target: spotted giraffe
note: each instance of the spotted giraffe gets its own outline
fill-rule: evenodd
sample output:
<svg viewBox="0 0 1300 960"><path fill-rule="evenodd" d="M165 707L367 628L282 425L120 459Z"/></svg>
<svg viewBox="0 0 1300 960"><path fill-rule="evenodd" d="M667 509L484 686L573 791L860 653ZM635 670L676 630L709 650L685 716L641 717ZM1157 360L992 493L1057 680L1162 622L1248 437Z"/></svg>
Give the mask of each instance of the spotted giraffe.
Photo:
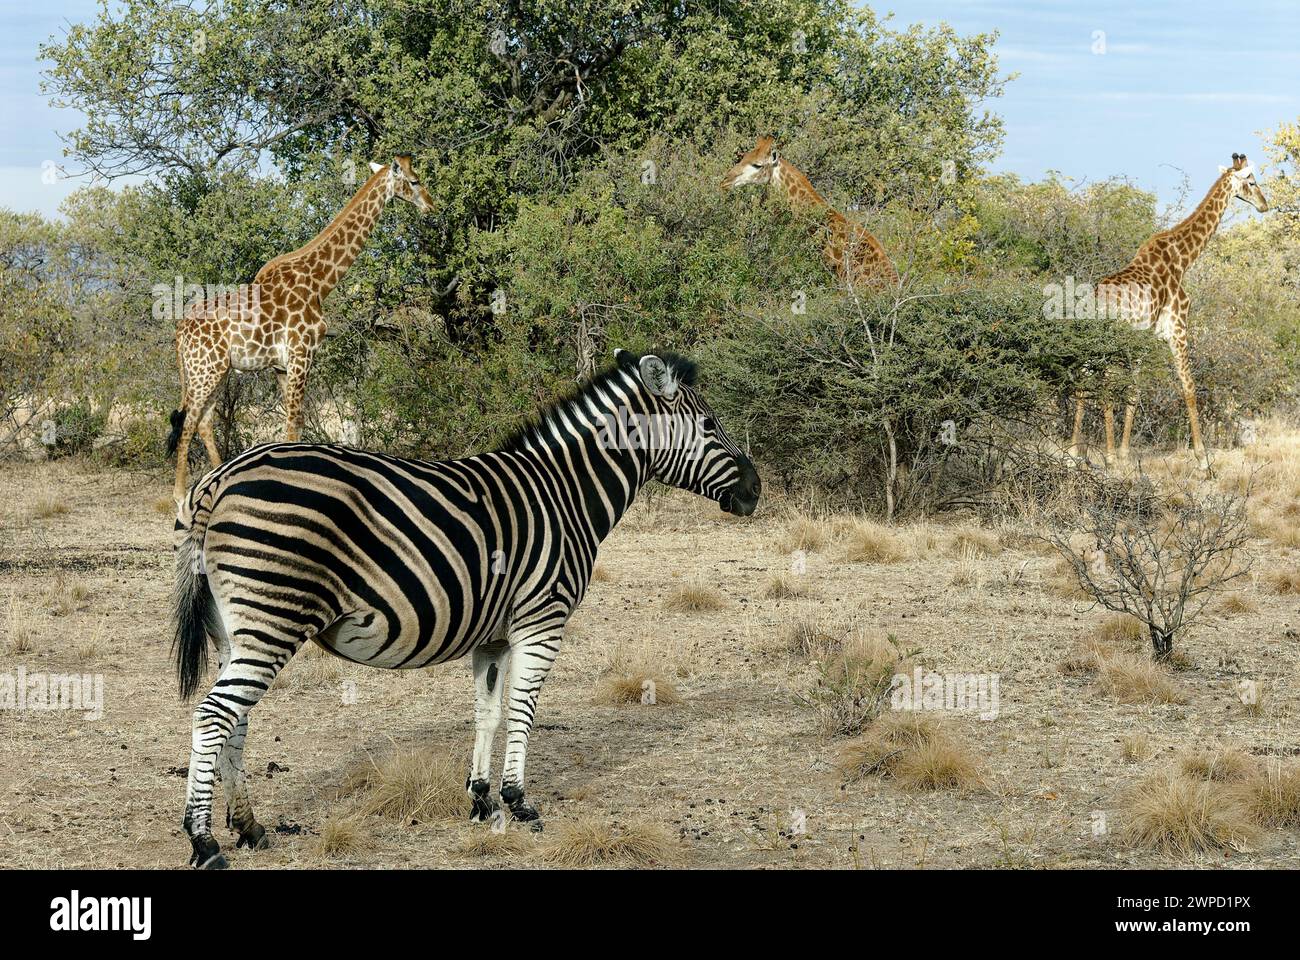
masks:
<svg viewBox="0 0 1300 960"><path fill-rule="evenodd" d="M371 176L322 232L300 249L272 259L259 270L252 284L235 294L195 303L177 324L176 349L182 392L181 408L173 413L168 449L177 455L174 498L179 503L187 491L189 442L197 429L213 467L222 463L213 435L211 417L218 387L231 369L246 372L275 368L285 406L287 441L300 439L305 388L313 357L326 333L321 304L355 260L388 202L396 197L412 203L424 214L433 209L430 196L413 171L410 156L398 155L390 165L370 164Z"/></svg>
<svg viewBox="0 0 1300 960"><path fill-rule="evenodd" d="M1191 374L1188 346L1188 296L1181 283L1186 271L1197 259L1217 229L1229 201L1233 196L1264 212L1269 208L1245 154L1233 153L1233 167L1220 167L1221 173L1197 208L1181 223L1146 240L1127 267L1098 281L1095 297L1100 315L1122 318L1138 329L1151 329L1167 343L1173 355L1189 417L1192 447L1202 468L1208 467L1200 430L1194 381ZM1081 447L1085 399L1077 395L1070 453L1077 455ZM1131 398L1126 405L1119 458L1128 460L1135 405ZM1107 402L1103 408L1107 458L1112 460L1115 454L1113 405Z"/></svg>
<svg viewBox="0 0 1300 960"><path fill-rule="evenodd" d="M755 148L741 156L720 184L726 190L745 185L773 185L783 191L792 210L798 215L820 221L820 229L825 232L823 257L836 276L851 287L858 283L873 287L886 287L898 284L899 276L892 262L875 236L834 209L814 187L806 176L780 154L772 136L758 138Z"/></svg>

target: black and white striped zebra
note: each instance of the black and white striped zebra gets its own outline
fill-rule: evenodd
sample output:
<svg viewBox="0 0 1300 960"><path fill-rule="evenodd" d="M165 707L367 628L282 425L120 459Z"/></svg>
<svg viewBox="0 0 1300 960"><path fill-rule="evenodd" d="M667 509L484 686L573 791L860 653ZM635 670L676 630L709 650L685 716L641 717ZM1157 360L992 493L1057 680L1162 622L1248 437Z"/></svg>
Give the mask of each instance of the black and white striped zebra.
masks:
<svg viewBox="0 0 1300 960"><path fill-rule="evenodd" d="M417 668L471 654L476 696L474 752L468 783L473 820L489 819L499 808L489 794L491 748L505 704L507 731L500 795L513 817L540 827L537 810L524 799L524 765L539 692L558 652L564 625L587 589L598 546L651 478L704 495L738 516L754 512L761 484L752 463L727 435L694 387L694 366L679 356L618 352L613 367L550 408L499 450L451 462L414 461L338 446L281 442L254 448L209 473L193 487L177 512L176 657L182 697L193 695L205 668L209 641L218 650L218 678L193 713L193 737L184 821L196 867L226 866L212 831L212 793L218 767L239 846L265 847L265 830L254 818L241 764L249 714L289 659L309 639L346 659L383 668Z"/></svg>

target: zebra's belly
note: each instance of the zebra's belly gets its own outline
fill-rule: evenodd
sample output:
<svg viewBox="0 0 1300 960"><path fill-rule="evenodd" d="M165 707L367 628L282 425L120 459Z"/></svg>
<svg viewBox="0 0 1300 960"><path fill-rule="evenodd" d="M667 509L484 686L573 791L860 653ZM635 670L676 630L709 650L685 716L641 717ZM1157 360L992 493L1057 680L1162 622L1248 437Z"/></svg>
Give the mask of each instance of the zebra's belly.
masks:
<svg viewBox="0 0 1300 960"><path fill-rule="evenodd" d="M355 663L385 669L415 669L456 659L466 654L490 635L499 634L499 629L472 629L461 631L460 635L448 638L445 630L423 635L411 630L400 631L390 640L388 621L375 611L359 611L343 616L313 638L318 644L335 655Z"/></svg>

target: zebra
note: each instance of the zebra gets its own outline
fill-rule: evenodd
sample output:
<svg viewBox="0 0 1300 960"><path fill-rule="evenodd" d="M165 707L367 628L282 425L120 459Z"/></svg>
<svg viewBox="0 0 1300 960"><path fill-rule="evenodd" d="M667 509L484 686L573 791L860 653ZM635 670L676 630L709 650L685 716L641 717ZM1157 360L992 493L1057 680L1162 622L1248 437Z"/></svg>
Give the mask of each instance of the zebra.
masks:
<svg viewBox="0 0 1300 960"><path fill-rule="evenodd" d="M249 715L291 657L309 640L350 661L390 669L420 668L470 655L475 693L475 738L467 788L472 822L506 816L490 792L492 744L505 712L506 741L499 795L512 818L540 830L540 814L525 798L524 762L540 689L556 658L565 624L587 590L599 545L651 479L710 498L731 514L749 517L757 507L762 484L750 459L727 434L697 389L695 364L676 354L617 352L612 367L545 409L495 451L446 462L413 460L336 445L279 442L255 447L208 473L190 489L177 512L174 659L183 700L197 691L211 643L218 657L217 679L195 710L183 825L192 845L191 865L219 869L228 865L212 832L212 796L218 769L226 796L228 825L238 832L237 847L265 848L269 839L253 813L241 763Z"/></svg>

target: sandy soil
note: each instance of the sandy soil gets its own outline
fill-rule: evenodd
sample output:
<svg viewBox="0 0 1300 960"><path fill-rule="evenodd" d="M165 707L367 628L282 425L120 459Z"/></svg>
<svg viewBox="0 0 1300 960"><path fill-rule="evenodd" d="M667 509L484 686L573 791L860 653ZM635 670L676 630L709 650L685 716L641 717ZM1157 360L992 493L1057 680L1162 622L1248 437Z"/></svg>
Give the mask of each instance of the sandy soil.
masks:
<svg viewBox="0 0 1300 960"><path fill-rule="evenodd" d="M1050 590L1051 558L1008 535L995 557L945 556L892 564L842 563L832 546L807 555L804 598L767 599L764 587L792 562L778 545L789 511L769 504L747 522L725 516L714 505L673 493L639 505L601 549L607 579L595 583L572 622L565 647L544 691L529 757L529 793L549 822L585 815L620 823L648 819L680 837L682 864L699 867L1022 867L1295 866L1300 859L1297 831L1270 830L1249 850L1178 861L1124 844L1114 830L1094 837L1095 812L1115 813L1126 788L1187 746L1221 742L1256 752L1295 751L1299 646L1296 598L1269 589L1267 572L1294 562L1295 550L1260 541L1255 572L1240 588L1253 611L1210 613L1185 642L1191 668L1176 674L1185 705L1129 705L1104 696L1089 677L1062 673L1060 661L1106 614ZM72 712L0 711L0 867L181 867L190 850L180 826L191 709L178 702L169 655L171 559L167 477L66 463L0 466L0 672L93 673L104 677L104 716L94 721ZM255 811L276 837L266 851L234 850L233 834L217 832L233 867L332 866L413 867L531 864L531 853L469 858L457 850L485 826L461 822L399 824L373 819L368 850L324 859L313 845L347 770L396 745L468 752L472 737L472 692L467 660L424 671L397 674L347 664L338 679L276 690L252 713L246 760ZM880 779L844 785L831 767L837 744L823 738L801 696L814 681L815 667L790 652L785 637L792 620L808 616L892 633L931 670L999 674L1001 711L995 720L958 713L947 717L985 771L986 788L913 793ZM652 656L683 696L678 705L596 705L596 683L619 648ZM663 600L685 580L714 587L726 600L717 612L670 613ZM1251 713L1239 700L1237 683L1255 678L1267 692L1264 710ZM1150 739L1150 757L1126 763L1120 738L1142 732ZM793 810L803 812L807 833L787 837ZM355 703L343 703L343 681L354 683Z"/></svg>

